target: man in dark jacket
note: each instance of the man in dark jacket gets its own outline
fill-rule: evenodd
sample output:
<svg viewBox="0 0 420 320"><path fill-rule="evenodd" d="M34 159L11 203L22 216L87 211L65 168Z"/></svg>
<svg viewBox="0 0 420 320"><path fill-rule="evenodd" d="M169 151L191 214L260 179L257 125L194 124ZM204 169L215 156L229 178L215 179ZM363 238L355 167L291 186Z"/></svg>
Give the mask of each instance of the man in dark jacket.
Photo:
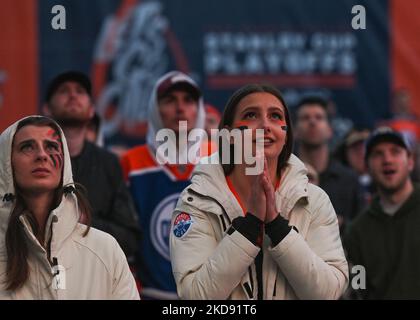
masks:
<svg viewBox="0 0 420 320"><path fill-rule="evenodd" d="M342 165L331 157L328 143L332 136L332 130L327 111L327 101L319 97L306 97L301 100L296 109L296 119L295 126L296 140L298 144L298 153L299 157L302 161L311 165L319 175L319 185L329 196L338 217L341 232L343 232L346 226L361 210L363 206L362 200L362 191L359 186L356 173L350 169Z"/></svg>
<svg viewBox="0 0 420 320"><path fill-rule="evenodd" d="M132 256L136 250L140 233L133 202L124 181L119 161L115 155L85 140L87 126L90 120L94 115L94 111L91 93L91 83L87 76L79 72L70 71L60 74L50 82L47 90L44 108L44 113L53 118L60 124L66 137L71 158L73 173L75 182L82 184L87 189L87 194L92 210L92 226L113 235L121 246L127 257Z"/></svg>
<svg viewBox="0 0 420 320"><path fill-rule="evenodd" d="M366 145L366 152L365 157L370 174L377 187L378 194L366 211L357 217L350 226L344 238L344 243L348 256L348 260L356 266L355 270L365 270L354 275L352 287L360 297L367 299L420 299L420 275L419 271L420 261L420 231L420 186L413 184L409 175L414 166L413 154L403 136L389 128L383 127L373 132ZM365 279L361 279L365 273Z"/></svg>

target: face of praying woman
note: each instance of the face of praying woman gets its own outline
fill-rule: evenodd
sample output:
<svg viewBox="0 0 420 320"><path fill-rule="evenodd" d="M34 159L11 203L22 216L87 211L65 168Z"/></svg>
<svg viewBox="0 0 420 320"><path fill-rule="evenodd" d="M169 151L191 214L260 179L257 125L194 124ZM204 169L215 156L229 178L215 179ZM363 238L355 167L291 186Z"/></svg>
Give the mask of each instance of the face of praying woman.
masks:
<svg viewBox="0 0 420 320"><path fill-rule="evenodd" d="M286 122L284 107L281 101L275 96L269 93L263 92L257 92L248 95L241 99L237 107L233 123L233 127L245 126L255 132L256 129L264 129L264 134L263 139L264 153L268 161L272 159L277 160L286 142L286 132L284 129ZM253 133L253 145L257 144Z"/></svg>
<svg viewBox="0 0 420 320"><path fill-rule="evenodd" d="M64 162L64 158L60 136L55 130L49 126L43 126L27 125L18 130L14 137L12 148L12 159L11 157L14 179L16 184L23 193L33 194L49 192L53 192L60 184Z"/></svg>

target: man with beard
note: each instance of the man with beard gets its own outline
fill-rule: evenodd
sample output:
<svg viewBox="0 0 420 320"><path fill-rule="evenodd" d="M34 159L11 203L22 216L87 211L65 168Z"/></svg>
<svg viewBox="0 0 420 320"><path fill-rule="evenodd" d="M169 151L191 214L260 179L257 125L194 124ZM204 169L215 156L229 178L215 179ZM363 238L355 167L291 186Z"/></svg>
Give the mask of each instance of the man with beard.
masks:
<svg viewBox="0 0 420 320"><path fill-rule="evenodd" d="M420 257L418 253L420 249L420 187L412 183L410 174L414 166L413 155L408 143L402 135L387 127L380 127L372 133L366 144L365 160L370 174L377 188L378 194L364 213L357 217L350 226L344 238L345 247L350 262L355 265L359 265L365 268L366 279L362 279L364 273L354 274L353 289L364 299L420 299Z"/></svg>
<svg viewBox="0 0 420 320"><path fill-rule="evenodd" d="M108 233L115 237L126 255L129 258L135 253L139 235L139 229L133 202L124 181L119 161L113 154L85 140L87 127L94 114L94 108L91 93L91 83L87 76L80 72L70 71L59 75L51 81L47 89L45 103L43 107L44 113L57 121L63 130L68 144L75 182L82 184L86 189L89 202L92 208L92 226Z"/></svg>
<svg viewBox="0 0 420 320"><path fill-rule="evenodd" d="M298 155L302 161L311 165L319 175L319 186L327 193L330 198L338 217L341 232L343 232L346 225L349 222L361 211L363 205L362 193L358 183L357 176L351 169L345 167L331 157L328 144L332 136L332 130L328 116L327 109L328 103L324 99L315 96L305 98L297 105L295 126L296 139L298 142Z"/></svg>

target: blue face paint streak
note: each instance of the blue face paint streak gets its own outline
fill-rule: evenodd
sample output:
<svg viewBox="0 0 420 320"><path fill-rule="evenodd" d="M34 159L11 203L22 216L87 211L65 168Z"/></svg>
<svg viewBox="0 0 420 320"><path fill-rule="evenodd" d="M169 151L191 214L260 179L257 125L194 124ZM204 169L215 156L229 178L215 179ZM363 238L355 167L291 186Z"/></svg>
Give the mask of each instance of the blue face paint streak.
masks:
<svg viewBox="0 0 420 320"><path fill-rule="evenodd" d="M50 155L52 154L49 155L51 160L52 160L54 168L57 168L57 163L55 157L55 155Z"/></svg>
<svg viewBox="0 0 420 320"><path fill-rule="evenodd" d="M50 154L49 156L53 163L54 168L59 169L63 166L62 165L63 162L61 154Z"/></svg>
<svg viewBox="0 0 420 320"><path fill-rule="evenodd" d="M58 168L60 169L62 168L63 162L62 155L60 154L56 154L55 157L57 158Z"/></svg>

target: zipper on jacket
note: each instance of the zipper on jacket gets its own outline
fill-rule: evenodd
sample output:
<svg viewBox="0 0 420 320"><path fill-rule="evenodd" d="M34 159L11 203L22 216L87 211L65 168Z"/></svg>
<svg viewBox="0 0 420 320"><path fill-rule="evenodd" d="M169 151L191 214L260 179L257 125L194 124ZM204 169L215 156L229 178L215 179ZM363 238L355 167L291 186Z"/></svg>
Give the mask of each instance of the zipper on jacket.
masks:
<svg viewBox="0 0 420 320"><path fill-rule="evenodd" d="M249 265L248 269L250 280L251 286L252 292L253 290L253 283L254 283L252 271L252 267L250 266Z"/></svg>
<svg viewBox="0 0 420 320"><path fill-rule="evenodd" d="M274 282L273 296L274 298L276 295L276 289L277 279L277 275L276 273L275 284Z"/></svg>
<svg viewBox="0 0 420 320"><path fill-rule="evenodd" d="M55 222L51 222L50 227L50 231L49 238L47 244L47 261L49 262L51 270L52 276L52 283L53 287L56 291L56 293L58 289L64 289L61 284L61 277L59 268L58 263L58 258L53 256L51 260L51 246L53 234L53 223Z"/></svg>
<svg viewBox="0 0 420 320"><path fill-rule="evenodd" d="M248 269L250 281L251 287L250 285L251 295L252 300L254 295L254 293L253 295L254 289L254 282L253 278L252 267L250 266L249 265Z"/></svg>
<svg viewBox="0 0 420 320"><path fill-rule="evenodd" d="M52 263L53 279L55 279L55 277L59 275L60 271L58 267L58 261L57 257L53 257Z"/></svg>
<svg viewBox="0 0 420 320"><path fill-rule="evenodd" d="M262 248L255 259L256 272L257 276L257 282L258 292L257 297L258 295L258 300L262 300L264 296L263 287L263 260L264 254Z"/></svg>
<svg viewBox="0 0 420 320"><path fill-rule="evenodd" d="M227 228L226 225L225 220L224 222L224 218L223 216L219 216L220 221L221 221L223 232L225 232Z"/></svg>
<svg viewBox="0 0 420 320"><path fill-rule="evenodd" d="M41 300L42 298L42 291L41 286L40 275L41 273L39 269L41 268L39 266L36 262L34 268L36 269L34 275L35 273L36 289L37 293L37 297L34 299Z"/></svg>
<svg viewBox="0 0 420 320"><path fill-rule="evenodd" d="M61 289L65 289L65 283L63 279L65 279L65 274L61 273L60 275L60 270L57 257L53 257L52 268L52 277L53 275L52 281L52 285L53 287L56 291Z"/></svg>
<svg viewBox="0 0 420 320"><path fill-rule="evenodd" d="M53 225L51 222L50 227L50 229L49 238L47 242L47 246L46 250L47 254L47 259L51 266L53 265L52 261L51 260L51 246L53 229Z"/></svg>
<svg viewBox="0 0 420 320"><path fill-rule="evenodd" d="M249 298L249 299L253 299L253 293L250 286L248 282L246 282L243 284L243 288L244 287L247 294Z"/></svg>

